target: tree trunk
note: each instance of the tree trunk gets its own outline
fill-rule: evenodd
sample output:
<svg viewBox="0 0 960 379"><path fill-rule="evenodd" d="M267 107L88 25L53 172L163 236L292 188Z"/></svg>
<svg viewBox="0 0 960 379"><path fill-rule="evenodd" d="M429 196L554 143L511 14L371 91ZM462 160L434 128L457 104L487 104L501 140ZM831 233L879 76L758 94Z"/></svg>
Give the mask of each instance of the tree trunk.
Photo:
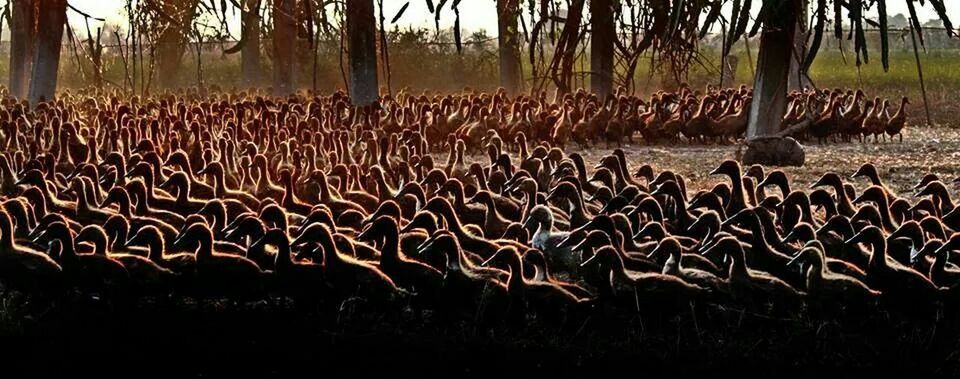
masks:
<svg viewBox="0 0 960 379"><path fill-rule="evenodd" d="M808 45L809 28L805 27L805 20L807 20L808 0L801 0L801 7L802 12L797 20L797 28L793 40L794 52L791 60L789 77L788 82L788 91L800 90L804 87L812 84L812 81L808 74L803 72L802 68L804 59L807 55Z"/></svg>
<svg viewBox="0 0 960 379"><path fill-rule="evenodd" d="M295 0L273 0L273 19L274 29L273 33L274 93L278 95L288 95L296 91L297 78L295 61L296 57L296 48L297 28L296 19L297 9Z"/></svg>
<svg viewBox="0 0 960 379"><path fill-rule="evenodd" d="M519 9L519 0L497 0L498 20L498 41L500 72L500 81L501 85L509 94L514 95L522 92L521 73L521 63L518 27L517 26L517 20Z"/></svg>
<svg viewBox="0 0 960 379"><path fill-rule="evenodd" d="M66 20L66 0L43 0L39 2L37 21L36 44L34 55L29 94L30 103L35 105L40 102L54 100L57 85L59 64L63 33Z"/></svg>
<svg viewBox="0 0 960 379"><path fill-rule="evenodd" d="M346 19L349 48L348 57L350 72L350 94L354 105L361 106L372 104L378 100L378 88L376 42L376 28L373 0L354 0L348 2Z"/></svg>
<svg viewBox="0 0 960 379"><path fill-rule="evenodd" d="M591 0L590 7L592 23L591 50L591 91L602 98L613 92L614 52L616 33L613 6L614 0Z"/></svg>
<svg viewBox="0 0 960 379"><path fill-rule="evenodd" d="M803 150L796 147L800 144L789 138L782 139L777 136L787 105L788 80L793 53L794 35L797 31L797 23L800 12L801 0L778 0L786 4L772 7L777 14L769 16L763 27L758 56L757 69L747 131L747 151L744 156L744 164L803 165Z"/></svg>
<svg viewBox="0 0 960 379"><path fill-rule="evenodd" d="M32 68L33 57L35 48L36 18L36 0L12 0L11 37L9 79L10 94L15 97L22 98L28 94L29 78Z"/></svg>
<svg viewBox="0 0 960 379"><path fill-rule="evenodd" d="M241 71L243 79L243 83L248 86L255 86L259 85L262 77L261 66L260 36L261 30L260 24L261 20L260 13L260 8L262 0L245 0L246 9L243 13L242 20L242 32L244 44L242 48L241 57Z"/></svg>
<svg viewBox="0 0 960 379"><path fill-rule="evenodd" d="M159 74L157 78L161 88L171 88L177 84L178 74L182 64L182 58L189 42L189 35L199 2L199 0L176 0L163 2L162 11L172 20L165 20L166 24L158 39L157 58L157 66Z"/></svg>

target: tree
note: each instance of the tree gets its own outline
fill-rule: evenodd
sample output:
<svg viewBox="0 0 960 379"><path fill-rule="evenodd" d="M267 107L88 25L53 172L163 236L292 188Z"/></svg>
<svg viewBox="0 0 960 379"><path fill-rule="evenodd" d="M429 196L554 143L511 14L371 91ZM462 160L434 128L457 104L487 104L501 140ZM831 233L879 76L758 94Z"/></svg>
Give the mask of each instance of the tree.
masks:
<svg viewBox="0 0 960 379"><path fill-rule="evenodd" d="M867 19L865 14L875 3L877 12L876 21L868 21L879 26L881 61L886 71L889 65L889 30L886 0L868 1L860 0L840 1L817 0L813 9L816 13L815 23L811 31L809 47L796 49L797 35L806 21L802 16L809 6L806 0L763 0L762 7L748 36L752 36L762 29L760 48L747 134L747 150L743 159L746 164L758 163L782 165L803 163L802 147L794 140L783 137L779 127L786 111L787 95L791 70L791 62L796 54L795 50L805 51L805 58L799 72L805 73L816 57L827 27L827 13L832 10L833 16L834 38L843 39L845 34L841 23L845 9L849 20L851 37L857 65L869 62L864 26ZM744 35L746 18L750 13L737 8L742 0L732 0L735 6L730 20L739 20L736 28L731 27L734 33L726 42L725 51L737 40ZM944 0L928 0L941 21L948 35L954 36L953 26L947 15ZM911 22L917 30L922 42L922 32L915 8L915 0L906 0ZM705 30L717 22L720 8L725 1L721 0L713 3L713 10L704 25ZM750 0L744 2L749 9Z"/></svg>
<svg viewBox="0 0 960 379"><path fill-rule="evenodd" d="M512 94L516 94L522 91L520 57L520 38L518 30L517 19L519 11L520 0L497 0L498 26L498 42L500 73L500 80L501 86L505 88L508 93Z"/></svg>
<svg viewBox="0 0 960 379"><path fill-rule="evenodd" d="M63 33L66 20L67 0L44 0L38 2L36 23L37 27L32 71L28 96L32 104L54 99L57 85L59 64Z"/></svg>
<svg viewBox="0 0 960 379"><path fill-rule="evenodd" d="M786 112L789 78L794 59L794 38L798 30L798 21L801 8L800 0L766 0L781 2L770 10L771 14L763 26L754 87L753 99L750 105L747 141L748 148L744 158L744 164L775 164L802 165L804 160L803 151L795 140L773 137L779 132L783 116Z"/></svg>
<svg viewBox="0 0 960 379"><path fill-rule="evenodd" d="M296 72L296 64L297 13L296 0L273 0L273 47L274 93L278 95L288 95L296 90L297 77Z"/></svg>
<svg viewBox="0 0 960 379"><path fill-rule="evenodd" d="M262 75L261 68L260 36L261 30L260 25L261 19L260 14L261 4L262 0L244 0L245 8L241 10L242 15L241 24L243 44L241 54L241 72L245 84L250 85L259 85Z"/></svg>
<svg viewBox="0 0 960 379"><path fill-rule="evenodd" d="M9 84L10 94L16 97L24 97L28 94L30 73L31 73L35 44L37 0L12 0L11 33Z"/></svg>
<svg viewBox="0 0 960 379"><path fill-rule="evenodd" d="M590 8L593 32L591 36L591 90L598 95L603 96L611 94L613 90L614 50L614 44L617 37L614 13L615 0L591 0Z"/></svg>
<svg viewBox="0 0 960 379"><path fill-rule="evenodd" d="M199 0L168 0L157 2L154 8L159 12L158 17L159 24L162 28L157 43L157 67L159 71L158 80L161 87L169 88L175 85L176 73L180 71L183 56L187 47L194 20L197 15Z"/></svg>
<svg viewBox="0 0 960 379"><path fill-rule="evenodd" d="M377 66L376 37L376 24L373 0L353 0L346 3L346 22L348 41L349 88L352 101L354 105L359 106L369 105L378 101L379 92Z"/></svg>

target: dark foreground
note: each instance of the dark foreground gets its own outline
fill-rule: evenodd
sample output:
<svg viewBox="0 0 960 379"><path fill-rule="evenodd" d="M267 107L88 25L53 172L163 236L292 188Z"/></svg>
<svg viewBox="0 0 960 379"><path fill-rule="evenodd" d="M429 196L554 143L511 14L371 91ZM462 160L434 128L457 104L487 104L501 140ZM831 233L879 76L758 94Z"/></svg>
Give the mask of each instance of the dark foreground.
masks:
<svg viewBox="0 0 960 379"><path fill-rule="evenodd" d="M139 305L136 309L118 310L91 304L60 306L40 316L29 316L14 308L19 299L5 298L0 343L1 361L9 377L103 375L182 377L236 376L251 377L287 377L304 372L312 376L410 373L418 376L487 377L510 374L572 376L627 373L691 376L734 374L778 377L822 373L862 376L871 374L957 377L960 346L960 318L956 312L939 310L935 313L909 316L880 312L867 316L857 315L812 316L805 310L800 317L774 318L699 303L694 311L671 317L647 315L615 320L598 313L581 320L550 324L536 322L514 327L479 328L472 324L429 321L431 316L404 311L394 315L349 305L340 310L296 309L281 305Z"/></svg>

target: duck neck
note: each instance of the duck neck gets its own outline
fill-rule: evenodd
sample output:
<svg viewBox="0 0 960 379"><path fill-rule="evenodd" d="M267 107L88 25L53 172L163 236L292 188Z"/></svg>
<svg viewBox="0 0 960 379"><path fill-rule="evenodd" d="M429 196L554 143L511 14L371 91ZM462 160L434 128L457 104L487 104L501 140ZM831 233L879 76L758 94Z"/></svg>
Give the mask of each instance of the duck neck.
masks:
<svg viewBox="0 0 960 379"><path fill-rule="evenodd" d="M942 214L946 214L951 212L955 208L955 204L952 200L951 196L945 191L941 191L943 192L938 192L936 198L940 205L940 210Z"/></svg>
<svg viewBox="0 0 960 379"><path fill-rule="evenodd" d="M678 276L681 274L681 269L680 265L682 257L679 247L676 251L672 251L665 263L664 262L663 274Z"/></svg>
<svg viewBox="0 0 960 379"><path fill-rule="evenodd" d="M730 198L730 209L738 211L742 209L745 205L744 194L744 189L742 179L742 177L739 170L730 175L732 183L731 189L732 191Z"/></svg>
<svg viewBox="0 0 960 379"><path fill-rule="evenodd" d="M898 226L894 225L893 218L891 214L887 199L885 195L881 195L876 199L881 219L882 224L884 229L890 232L894 231Z"/></svg>
<svg viewBox="0 0 960 379"><path fill-rule="evenodd" d="M856 209L848 197L846 192L842 184L838 184L834 186L834 191L836 196L838 212L846 217L852 217L856 213Z"/></svg>
<svg viewBox="0 0 960 379"><path fill-rule="evenodd" d="M933 278L944 273L947 260L947 256L950 252L944 252L946 253L936 254L934 260L931 266L929 272L929 277Z"/></svg>
<svg viewBox="0 0 960 379"><path fill-rule="evenodd" d="M275 265L278 270L280 270L291 267L293 264L293 260L292 260L289 242L287 240L285 234L279 237L281 238L277 238L275 242L277 250L275 261Z"/></svg>
<svg viewBox="0 0 960 379"><path fill-rule="evenodd" d="M510 254L513 256L509 257L508 267L509 265L508 291L516 293L515 291L522 291L525 286L525 282L523 266L522 262L519 256L515 254Z"/></svg>
<svg viewBox="0 0 960 379"><path fill-rule="evenodd" d="M876 239L871 243L872 249L872 253L869 260L869 265L872 267L876 267L883 268L887 267L886 256L886 242L882 237Z"/></svg>
<svg viewBox="0 0 960 379"><path fill-rule="evenodd" d="M130 201L129 197L119 196L115 202L117 205L119 210L119 214L123 216L128 219L132 217L130 205Z"/></svg>
<svg viewBox="0 0 960 379"><path fill-rule="evenodd" d="M384 263L394 263L400 260L399 253L399 233L396 227L391 227L383 234L384 244L381 250L381 261Z"/></svg>
<svg viewBox="0 0 960 379"><path fill-rule="evenodd" d="M207 258L211 258L213 255L213 244L212 235L208 234L198 238L199 247L196 251L196 256L197 262Z"/></svg>
<svg viewBox="0 0 960 379"><path fill-rule="evenodd" d="M459 246L455 241L451 241L449 245L445 251L446 259L447 257L446 267L448 271L461 272L463 271L462 251Z"/></svg>
<svg viewBox="0 0 960 379"><path fill-rule="evenodd" d="M729 278L749 278L749 272L747 266L745 262L744 252L738 247L737 251L732 251L729 255L732 261L729 270Z"/></svg>
<svg viewBox="0 0 960 379"><path fill-rule="evenodd" d="M13 251L14 247L13 227L12 222L8 215L4 214L0 214L0 246L4 250L0 250L0 254Z"/></svg>

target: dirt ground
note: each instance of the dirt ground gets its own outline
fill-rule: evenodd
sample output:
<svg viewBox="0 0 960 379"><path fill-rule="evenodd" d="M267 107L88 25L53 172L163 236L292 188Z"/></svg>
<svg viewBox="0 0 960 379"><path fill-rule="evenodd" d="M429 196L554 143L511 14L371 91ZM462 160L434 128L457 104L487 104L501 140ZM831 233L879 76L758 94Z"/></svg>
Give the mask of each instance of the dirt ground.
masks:
<svg viewBox="0 0 960 379"><path fill-rule="evenodd" d="M861 143L830 143L822 146L814 141L805 142L806 162L803 167L780 167L791 179L792 188L807 187L828 171L834 171L844 177L849 177L864 163L871 162L879 168L883 182L902 197L911 198L912 188L925 173L936 173L945 182L960 176L960 129L943 127L931 128L914 128L906 130L903 143L885 141ZM725 159L735 159L740 145L652 145L635 144L623 146L632 171L643 164L651 164L657 172L669 169L685 176L689 191L707 189L727 178L707 175ZM599 162L600 158L613 150L602 144L598 147L582 153L588 165ZM858 189L866 188L867 182L860 178L856 183Z"/></svg>

